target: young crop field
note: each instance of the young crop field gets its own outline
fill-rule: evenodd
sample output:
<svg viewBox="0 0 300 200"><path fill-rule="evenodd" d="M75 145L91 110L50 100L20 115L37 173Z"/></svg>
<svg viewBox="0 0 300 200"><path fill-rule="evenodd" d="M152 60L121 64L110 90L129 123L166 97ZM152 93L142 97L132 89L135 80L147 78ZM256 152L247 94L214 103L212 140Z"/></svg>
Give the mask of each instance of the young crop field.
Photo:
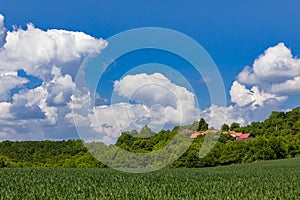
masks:
<svg viewBox="0 0 300 200"><path fill-rule="evenodd" d="M60 169L46 168L36 169L32 168L16 169L0 169L0 199L6 200L11 199L96 199L160 199L231 199L300 199L300 158L294 158L292 159L260 162L248 164L233 165L221 167L190 169L165 169L149 173L141 174L134 174L126 173L110 169Z"/></svg>

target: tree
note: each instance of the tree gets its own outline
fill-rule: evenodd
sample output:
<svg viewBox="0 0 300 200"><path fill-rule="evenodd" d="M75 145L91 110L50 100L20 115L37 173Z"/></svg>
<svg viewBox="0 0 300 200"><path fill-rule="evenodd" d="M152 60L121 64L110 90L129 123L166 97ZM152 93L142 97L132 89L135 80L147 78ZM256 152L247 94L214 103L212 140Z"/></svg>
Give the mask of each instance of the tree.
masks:
<svg viewBox="0 0 300 200"><path fill-rule="evenodd" d="M219 138L218 139L219 142L224 143L228 142L229 141L233 141L236 139L230 135L226 134L221 134Z"/></svg>
<svg viewBox="0 0 300 200"><path fill-rule="evenodd" d="M288 148L288 153L292 156L290 157L295 157L296 155L300 153L300 146L298 145L296 144L298 143L292 142L294 143L289 143Z"/></svg>
<svg viewBox="0 0 300 200"><path fill-rule="evenodd" d="M286 157L287 156L286 147L284 146L283 139L280 137L276 137L272 136L269 140L269 144L272 149L274 152L276 156L276 159L281 159Z"/></svg>
<svg viewBox="0 0 300 200"><path fill-rule="evenodd" d="M298 121L294 122L291 129L293 130L293 134L294 133L300 132L300 120L296 120Z"/></svg>
<svg viewBox="0 0 300 200"><path fill-rule="evenodd" d="M12 166L12 162L11 161L7 156L1 155L0 156L0 168L11 167Z"/></svg>
<svg viewBox="0 0 300 200"><path fill-rule="evenodd" d="M208 130L208 123L206 123L206 122L202 117L199 121L199 122L198 126L197 131L204 131Z"/></svg>
<svg viewBox="0 0 300 200"><path fill-rule="evenodd" d="M223 132L225 132L229 131L230 128L228 124L223 124L221 128L222 133Z"/></svg>
<svg viewBox="0 0 300 200"><path fill-rule="evenodd" d="M138 137L143 138L148 138L154 136L155 134L146 124L141 130L138 136Z"/></svg>
<svg viewBox="0 0 300 200"><path fill-rule="evenodd" d="M233 122L230 127L230 130L233 131L239 131L240 129L240 124L236 122Z"/></svg>

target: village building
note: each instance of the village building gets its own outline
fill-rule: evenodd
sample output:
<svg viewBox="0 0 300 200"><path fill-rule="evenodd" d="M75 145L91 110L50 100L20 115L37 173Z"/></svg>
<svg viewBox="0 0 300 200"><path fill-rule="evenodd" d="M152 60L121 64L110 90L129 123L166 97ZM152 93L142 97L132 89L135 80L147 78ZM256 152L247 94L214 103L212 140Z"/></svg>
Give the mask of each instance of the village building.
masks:
<svg viewBox="0 0 300 200"><path fill-rule="evenodd" d="M240 141L244 140L248 140L252 138L251 134L249 133L245 133L247 134L243 134L238 137L239 142Z"/></svg>

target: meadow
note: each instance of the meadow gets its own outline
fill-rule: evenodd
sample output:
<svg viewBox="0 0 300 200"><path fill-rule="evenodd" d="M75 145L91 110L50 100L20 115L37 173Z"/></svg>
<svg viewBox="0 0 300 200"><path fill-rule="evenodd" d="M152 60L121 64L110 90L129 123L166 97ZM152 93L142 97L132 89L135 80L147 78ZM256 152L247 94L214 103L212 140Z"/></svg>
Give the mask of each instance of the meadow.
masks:
<svg viewBox="0 0 300 200"><path fill-rule="evenodd" d="M0 199L6 200L11 199L99 199L191 199L300 199L300 157L287 159L259 162L206 168L190 169L185 168L175 169L164 169L149 173L139 174L131 174L111 169L87 168L10 168L0 169Z"/></svg>

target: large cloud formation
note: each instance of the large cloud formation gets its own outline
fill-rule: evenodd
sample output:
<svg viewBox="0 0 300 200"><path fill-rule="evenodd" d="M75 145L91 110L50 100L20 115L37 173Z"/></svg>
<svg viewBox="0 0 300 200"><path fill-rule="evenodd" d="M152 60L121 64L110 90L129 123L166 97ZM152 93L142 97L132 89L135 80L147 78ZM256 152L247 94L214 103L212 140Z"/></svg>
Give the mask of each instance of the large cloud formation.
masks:
<svg viewBox="0 0 300 200"><path fill-rule="evenodd" d="M142 128L142 126L147 125L154 131L158 131L165 128L171 128L175 125L182 124L186 124L198 120L199 114L199 110L196 105L194 94L186 89L173 83L166 77L160 73L148 74L141 73L143 74L127 75L120 80L114 82L114 91L116 96L124 97L129 100L126 102L116 103L109 106L98 106L94 108L93 113L89 115L93 129L102 136L102 140L108 143L115 141L121 131L137 129L138 130Z"/></svg>
<svg viewBox="0 0 300 200"><path fill-rule="evenodd" d="M77 137L72 117L80 119L76 125L88 128L100 135L102 140L113 142L120 134L121 130L139 129L146 124L157 131L166 125L185 124L197 119L199 115L195 102L194 94L183 87L178 86L161 74L157 73L151 75L143 74L129 75L114 83L115 92L118 96L127 98L129 102L123 102L106 106L89 107L92 102L89 91L81 89L79 97L73 94L73 89L76 89L75 76L82 62L88 55L100 53L102 49L106 47L107 43L104 39L97 39L83 33L55 29L44 31L37 28L32 24L28 24L26 30L19 28L9 32L4 26L4 18L1 14L0 19L0 86L0 132L1 140L9 139L20 140L59 139ZM42 83L32 89L24 85L31 82L33 78L38 78ZM72 114L72 109L85 110L88 115ZM20 76L19 70L24 72L27 76ZM132 105L129 101L136 101Z"/></svg>
<svg viewBox="0 0 300 200"><path fill-rule="evenodd" d="M270 91L275 94L281 95L284 94L291 94L300 93L300 89L298 80L300 76L300 59L293 56L291 50L286 47L284 43L280 43L275 46L269 48L255 60L252 67L247 66L238 76L237 79L241 84L250 85L256 85L263 90Z"/></svg>
<svg viewBox="0 0 300 200"><path fill-rule="evenodd" d="M71 112L70 103L73 90L75 86L74 77L83 60L87 55L94 54L98 54L107 44L106 40L94 38L81 32L76 32L54 29L45 31L35 28L33 24L28 24L26 31L20 28L9 31L4 27L4 17L0 15L0 102L0 140L11 139L15 140L58 139L72 137L76 137L74 125L71 119L66 120L66 115ZM32 88L23 85L30 82L34 78L39 79L41 84ZM27 76L21 76L18 74L21 69Z"/></svg>
<svg viewBox="0 0 300 200"><path fill-rule="evenodd" d="M233 83L231 87L230 94L231 100L234 104L228 107L221 107L213 106L203 111L202 115L210 120L209 116L207 116L207 113L215 113L220 116L224 116L225 122L230 123L235 121L240 122L243 126L254 120L261 120L268 116L272 110L279 109L282 104L287 100L290 95L300 94L300 59L293 56L291 50L286 47L284 43L280 43L275 46L269 48L255 60L252 67L247 66L238 74L237 79ZM211 124L217 126L221 126L221 120L216 119L211 119ZM238 117L235 113L239 113Z"/></svg>

